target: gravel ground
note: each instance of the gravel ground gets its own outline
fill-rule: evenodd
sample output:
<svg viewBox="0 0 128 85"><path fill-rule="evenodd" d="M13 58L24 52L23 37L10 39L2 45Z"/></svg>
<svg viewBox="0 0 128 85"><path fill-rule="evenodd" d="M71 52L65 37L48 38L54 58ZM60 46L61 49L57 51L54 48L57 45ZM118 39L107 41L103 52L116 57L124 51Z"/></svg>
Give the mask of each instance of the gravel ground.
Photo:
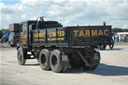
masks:
<svg viewBox="0 0 128 85"><path fill-rule="evenodd" d="M69 70L65 73L55 73L51 71L42 71L36 59L28 60L27 59L27 63L25 66L21 66L17 64L16 54L17 54L16 48L11 48L7 45L6 44L2 45L0 45L0 85L95 85L93 84L100 85L128 85L128 43L116 43L116 44L113 50L110 50L108 47L106 50L100 51L101 55L101 63L98 68L94 71L89 71L85 72L84 70L80 69L67 69Z"/></svg>

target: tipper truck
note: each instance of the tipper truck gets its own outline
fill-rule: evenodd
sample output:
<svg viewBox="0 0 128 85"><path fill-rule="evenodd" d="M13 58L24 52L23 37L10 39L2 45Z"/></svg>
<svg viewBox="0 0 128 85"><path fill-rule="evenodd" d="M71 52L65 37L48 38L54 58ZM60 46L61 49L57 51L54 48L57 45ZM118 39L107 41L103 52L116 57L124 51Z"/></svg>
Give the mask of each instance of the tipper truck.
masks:
<svg viewBox="0 0 128 85"><path fill-rule="evenodd" d="M99 45L103 45L103 44L107 45L111 43L111 35L112 37L111 27L110 25L92 26L68 26L64 27L59 23L56 21L43 21L43 23L38 24L37 21L33 21L30 20L28 21L23 22L19 25L21 25L20 37L19 45L17 47L17 58L18 62L20 65L24 65L25 64L27 59L36 59L39 61L41 69L46 70L52 70L52 71L57 73L64 72L69 68L82 68L85 70L95 70L98 66L100 63L100 54L97 49ZM36 25L40 25L40 27L38 26Z"/></svg>

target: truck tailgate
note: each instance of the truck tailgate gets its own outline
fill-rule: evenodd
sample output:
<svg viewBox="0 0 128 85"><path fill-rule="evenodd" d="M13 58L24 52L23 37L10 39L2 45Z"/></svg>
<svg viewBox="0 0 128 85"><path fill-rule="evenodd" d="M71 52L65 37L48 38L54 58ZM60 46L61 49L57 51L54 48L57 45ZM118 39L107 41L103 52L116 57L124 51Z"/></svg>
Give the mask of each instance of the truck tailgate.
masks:
<svg viewBox="0 0 128 85"><path fill-rule="evenodd" d="M79 46L77 45L81 46L85 45L83 46L88 45L98 45L98 44L106 42L107 44L107 42L111 37L111 26L82 26L78 27L69 27L70 31L70 45L72 45Z"/></svg>

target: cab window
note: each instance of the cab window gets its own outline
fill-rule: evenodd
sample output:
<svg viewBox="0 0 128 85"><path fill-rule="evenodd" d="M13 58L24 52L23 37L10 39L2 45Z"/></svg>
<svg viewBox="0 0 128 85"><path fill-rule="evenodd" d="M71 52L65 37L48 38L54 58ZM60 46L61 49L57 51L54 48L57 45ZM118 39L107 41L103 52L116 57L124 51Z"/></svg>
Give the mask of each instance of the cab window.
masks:
<svg viewBox="0 0 128 85"><path fill-rule="evenodd" d="M27 23L23 23L21 26L22 32L20 33L24 34L27 34Z"/></svg>

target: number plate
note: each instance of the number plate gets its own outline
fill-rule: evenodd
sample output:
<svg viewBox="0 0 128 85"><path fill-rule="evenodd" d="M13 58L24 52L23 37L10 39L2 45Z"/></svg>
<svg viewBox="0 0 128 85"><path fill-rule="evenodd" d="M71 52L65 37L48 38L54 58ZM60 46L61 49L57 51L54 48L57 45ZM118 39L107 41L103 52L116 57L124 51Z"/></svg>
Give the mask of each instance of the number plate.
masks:
<svg viewBox="0 0 128 85"><path fill-rule="evenodd" d="M62 55L62 61L68 61L68 56L66 55Z"/></svg>

